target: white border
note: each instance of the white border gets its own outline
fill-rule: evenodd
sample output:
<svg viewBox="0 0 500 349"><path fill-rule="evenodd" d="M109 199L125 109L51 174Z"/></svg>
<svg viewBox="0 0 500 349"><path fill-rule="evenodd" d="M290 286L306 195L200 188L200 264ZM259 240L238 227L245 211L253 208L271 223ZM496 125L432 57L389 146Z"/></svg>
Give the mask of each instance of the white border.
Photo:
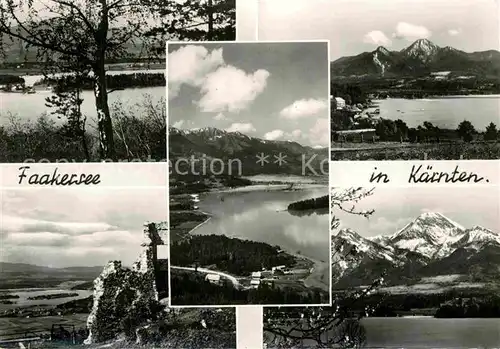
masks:
<svg viewBox="0 0 500 349"><path fill-rule="evenodd" d="M332 289L332 238L332 229L331 224L333 215L332 214L332 202L331 189L332 183L330 182L332 167L334 163L331 160L331 120L332 116L331 111L331 71L330 69L331 65L330 44L330 40L328 40L328 54L327 52L328 60L328 65L327 69L328 73L328 107L327 105L328 113L328 160L329 164L328 177L329 175L328 184L328 190L329 204L328 213L329 220L328 224L329 234L329 274L328 272L330 284L329 294L330 302L329 306L332 306L333 302Z"/></svg>
<svg viewBox="0 0 500 349"><path fill-rule="evenodd" d="M167 130L166 134L167 140L167 166L170 162L168 148L169 129L168 94L168 67L169 45L199 45L201 46L235 44L235 45L248 44L258 45L261 44L282 44L305 43L327 43L327 68L328 74L327 101L328 105L327 110L327 119L329 123L328 130L329 137L331 137L330 126L330 85L330 40L318 39L316 40L281 40L259 41L209 41L205 42L179 41L167 41L166 44L166 100ZM331 212L328 213L328 223L329 245L328 247L329 261L329 303L319 304L244 304L212 305L172 305L170 269L171 258L168 259L169 272L168 273L168 286L169 288L168 303L169 308L215 308L238 307L308 307L331 306L332 302L331 267L331 229L330 225L331 219ZM331 142L329 142L327 158L329 162L329 177L330 175L330 167L331 163L330 158ZM168 208L167 214L169 225L169 238L170 240L170 213ZM331 202L330 189L330 184L328 180L328 188L329 202ZM169 170L167 176L167 190L169 190ZM169 240L169 256L170 258L170 249L171 245ZM170 203L170 195L168 197Z"/></svg>
<svg viewBox="0 0 500 349"><path fill-rule="evenodd" d="M330 169L329 180L338 187L363 186L368 187L376 186L381 187L452 187L457 189L465 187L487 187L500 185L500 160L427 160L385 161L371 160L373 161L340 161L334 162L336 167ZM458 166L460 172L474 173L489 180L476 183L472 182L445 183L444 179L441 183L415 183L409 182L409 177L413 166L422 166L422 172L426 170L427 166L432 166L431 172L451 172ZM377 181L370 182L370 177L372 173L381 171L390 177L390 182L386 183Z"/></svg>
<svg viewBox="0 0 500 349"><path fill-rule="evenodd" d="M33 189L95 190L101 188L163 188L169 184L162 179L166 167L169 162L61 162L41 163L35 162L24 162L20 163L4 163L0 164L0 189L18 190ZM19 176L19 168L23 166L29 166L32 174L44 171L52 171L57 168L66 173L76 173L80 172L89 174L91 173L100 175L100 183L96 185L71 185L67 186L59 185L18 184ZM132 167L133 178L134 182L128 185L121 178L126 179L130 177L127 174L129 168L128 166ZM114 176L120 176L120 180L114 180ZM145 176L140 176L142 172ZM27 176L24 181L27 182ZM150 176L151 172L154 176Z"/></svg>

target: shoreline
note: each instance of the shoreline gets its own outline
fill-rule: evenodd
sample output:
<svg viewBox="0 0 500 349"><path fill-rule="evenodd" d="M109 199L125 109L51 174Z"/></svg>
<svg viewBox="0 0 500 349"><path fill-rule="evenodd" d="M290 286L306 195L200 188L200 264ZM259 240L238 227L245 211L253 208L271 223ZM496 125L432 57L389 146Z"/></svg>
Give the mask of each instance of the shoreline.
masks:
<svg viewBox="0 0 500 349"><path fill-rule="evenodd" d="M257 182L251 185L233 188L227 188L229 187L211 189L208 193L227 193L250 192L256 192L260 191L264 192L277 191L300 191L319 188L327 187L327 184L315 183L292 183L292 182L284 184L271 183L261 182ZM290 184L294 184L294 187L288 190L287 190L290 186Z"/></svg>
<svg viewBox="0 0 500 349"><path fill-rule="evenodd" d="M328 272L329 262L323 262L314 258L293 252L289 249L283 249L283 252L298 259L302 259L312 263L312 270L303 280L304 286L309 289L315 287L319 288L329 293L330 284L329 283L331 277L327 277L327 283L321 281L326 269ZM192 233L197 229L208 222L214 216L211 213L199 210L197 211L207 216L207 219L202 222L188 232L187 235L199 235ZM211 191L208 193L231 192L231 187L226 189L229 191ZM283 186L288 187L288 185L273 185L273 187L279 187ZM197 200L202 193L192 194L193 195L197 195ZM269 242L261 241L266 244L272 246ZM246 191L236 190L235 192L244 192ZM231 237L223 233L222 236ZM237 278L243 276L232 275ZM258 191L260 190L251 190L248 192ZM320 187L324 187L324 185L319 185ZM245 239L236 237L241 240ZM276 188L273 190L277 190L280 188ZM246 240L255 241L250 239ZM237 188L232 188L232 189L239 189Z"/></svg>
<svg viewBox="0 0 500 349"><path fill-rule="evenodd" d="M313 263L313 268L312 266L313 271L309 273L309 274L304 280L304 285L308 288L316 287L320 288L325 291L329 292L330 288L330 277L327 279L328 283L324 283L321 279L321 277L324 273L325 269L329 270L329 262L323 262L314 258L306 256L302 254L287 252L286 253L291 255L295 257L305 259ZM316 285L313 284L316 283Z"/></svg>
<svg viewBox="0 0 500 349"><path fill-rule="evenodd" d="M435 99L458 98L477 98L500 97L500 95L497 91L492 93L487 93L479 94L475 93L467 94L450 94L442 95L436 94L438 95L431 94L425 97L406 98L404 97L388 97L384 99L385 98L375 98L371 100L374 101L383 101L387 99L391 99L412 100L418 100Z"/></svg>
<svg viewBox="0 0 500 349"><path fill-rule="evenodd" d="M197 211L206 215L207 217L204 221L200 223L189 231L187 234L190 235L195 235L197 234L192 234L193 231L197 229L201 226L205 224L211 219L212 219L212 215L206 212L202 211Z"/></svg>

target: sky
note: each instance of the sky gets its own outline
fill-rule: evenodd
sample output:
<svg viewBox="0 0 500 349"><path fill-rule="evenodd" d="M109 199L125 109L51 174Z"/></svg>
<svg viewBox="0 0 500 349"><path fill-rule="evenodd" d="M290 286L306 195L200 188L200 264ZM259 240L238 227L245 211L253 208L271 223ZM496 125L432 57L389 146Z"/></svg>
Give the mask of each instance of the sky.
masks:
<svg viewBox="0 0 500 349"><path fill-rule="evenodd" d="M328 50L326 42L288 43L228 43L206 44L170 44L168 48L168 108L169 126L186 129L213 127L232 132L238 131L250 136L270 140L292 140L306 146L327 147L329 143L329 119L328 110L329 102Z"/></svg>
<svg viewBox="0 0 500 349"><path fill-rule="evenodd" d="M350 56L374 50L380 45L392 50L400 50L420 38L426 38L440 46L450 46L468 52L496 49L500 48L499 6L497 0L334 0L259 0L259 12L258 35L259 40L285 40L326 39L331 40L330 52L332 61L344 56Z"/></svg>
<svg viewBox="0 0 500 349"><path fill-rule="evenodd" d="M500 186L482 187L433 187L381 187L375 188L373 195L363 199L356 204L356 210L375 210L374 214L368 219L350 214L335 211L341 223L341 228L350 228L362 236L367 237L381 235L389 235L395 233L424 212L438 212L468 229L479 225L500 233ZM350 209L354 203L349 203L344 206Z"/></svg>
<svg viewBox="0 0 500 349"><path fill-rule="evenodd" d="M4 262L33 264L41 266L58 267L83 266L103 266L110 260L121 260L124 265L131 265L140 255L144 222L152 222L167 221L167 191L160 188L109 188L102 187L94 189L65 189L55 188L1 189L2 215L0 223L0 261Z"/></svg>

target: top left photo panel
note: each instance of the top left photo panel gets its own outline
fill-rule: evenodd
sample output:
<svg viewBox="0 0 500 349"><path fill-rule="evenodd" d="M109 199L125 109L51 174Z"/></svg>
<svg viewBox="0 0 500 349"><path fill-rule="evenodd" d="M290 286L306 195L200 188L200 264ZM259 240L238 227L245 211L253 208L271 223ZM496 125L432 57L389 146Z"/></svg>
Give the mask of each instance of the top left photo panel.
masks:
<svg viewBox="0 0 500 349"><path fill-rule="evenodd" d="M35 1L14 0L0 2L0 163L41 163L124 162L167 162L166 141L166 42L170 40L183 41L234 41L236 37L236 0L111 0Z"/></svg>

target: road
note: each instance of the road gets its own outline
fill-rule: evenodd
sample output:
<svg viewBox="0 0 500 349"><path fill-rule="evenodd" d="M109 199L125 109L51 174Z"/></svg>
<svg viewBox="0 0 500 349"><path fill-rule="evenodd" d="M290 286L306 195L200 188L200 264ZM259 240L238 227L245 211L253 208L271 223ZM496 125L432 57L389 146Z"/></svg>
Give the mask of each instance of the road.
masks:
<svg viewBox="0 0 500 349"><path fill-rule="evenodd" d="M235 288L240 289L245 287L241 284L237 278L229 274L223 272L217 271L212 270L204 268L197 268L197 269L190 267L169 266L171 267L169 268L180 270L195 271L210 274L216 274L226 278L230 280Z"/></svg>

